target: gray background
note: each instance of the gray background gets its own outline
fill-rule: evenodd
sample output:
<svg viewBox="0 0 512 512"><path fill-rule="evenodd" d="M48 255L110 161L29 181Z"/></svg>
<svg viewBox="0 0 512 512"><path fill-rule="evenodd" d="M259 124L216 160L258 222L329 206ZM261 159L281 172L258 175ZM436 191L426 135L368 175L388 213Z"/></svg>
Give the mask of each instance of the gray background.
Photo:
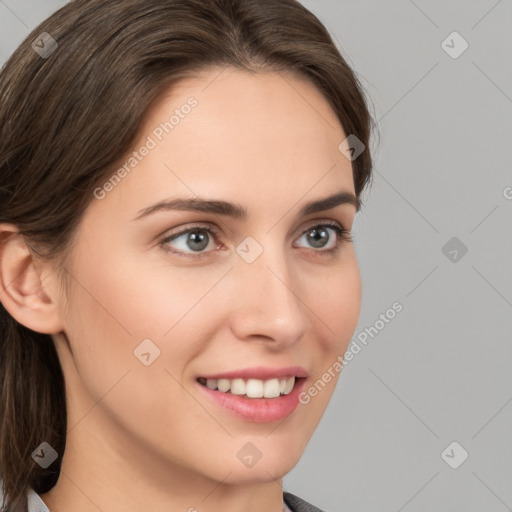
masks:
<svg viewBox="0 0 512 512"><path fill-rule="evenodd" d="M345 368L333 398L301 461L285 479L285 488L329 511L406 511L473 511L500 512L512 509L512 198L512 154L512 2L508 0L452 1L302 0L326 25L348 61L354 66L370 98L381 141L374 140L375 176L371 189L363 196L365 206L357 218L354 237L363 278L363 307L354 338L398 300L404 309L377 334ZM0 0L0 62L4 62L29 31L65 2L54 0ZM458 58L451 58L442 47L443 41L456 30L470 45ZM470 457L455 470L440 455L454 440L461 446L447 452L453 465L465 449ZM460 50L460 40L447 39L452 52ZM454 236L460 246L441 249ZM461 243L469 249L463 256Z"/></svg>

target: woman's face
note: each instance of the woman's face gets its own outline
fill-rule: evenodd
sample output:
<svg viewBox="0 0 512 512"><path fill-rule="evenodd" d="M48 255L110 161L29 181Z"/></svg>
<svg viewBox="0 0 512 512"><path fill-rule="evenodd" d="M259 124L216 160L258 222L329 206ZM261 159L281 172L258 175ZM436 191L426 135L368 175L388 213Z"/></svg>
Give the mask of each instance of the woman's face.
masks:
<svg viewBox="0 0 512 512"><path fill-rule="evenodd" d="M351 162L337 149L346 136L327 102L313 85L289 73L250 74L229 69L215 69L176 85L151 108L127 166L97 191L78 229L68 264L71 293L59 306L64 331L54 336L66 379L69 417L67 455L89 457L96 463L103 458L137 466L139 471L152 471L164 480L179 473L231 483L262 482L282 477L296 464L328 403L338 376L336 362L348 345L358 320L361 295L360 275L352 242L336 232L338 227L350 231L357 209L347 198L354 194ZM303 212L307 204L342 193L341 203ZM201 210L167 204L175 200L196 201ZM316 396L298 399L318 380ZM321 378L330 369L331 379ZM264 391L269 398L257 398Z"/></svg>

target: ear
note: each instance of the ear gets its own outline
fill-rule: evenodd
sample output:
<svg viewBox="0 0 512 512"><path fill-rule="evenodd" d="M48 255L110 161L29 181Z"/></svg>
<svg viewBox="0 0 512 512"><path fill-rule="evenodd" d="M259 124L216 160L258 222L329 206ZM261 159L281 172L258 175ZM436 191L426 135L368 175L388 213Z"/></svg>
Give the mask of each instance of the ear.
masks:
<svg viewBox="0 0 512 512"><path fill-rule="evenodd" d="M11 316L24 326L34 331L45 334L56 334L62 331L63 327L56 301L57 297L53 297L49 289L48 283L43 287L43 281L48 281L49 267L36 260L26 244L24 238L19 232L18 228L14 224L0 223L0 301Z"/></svg>

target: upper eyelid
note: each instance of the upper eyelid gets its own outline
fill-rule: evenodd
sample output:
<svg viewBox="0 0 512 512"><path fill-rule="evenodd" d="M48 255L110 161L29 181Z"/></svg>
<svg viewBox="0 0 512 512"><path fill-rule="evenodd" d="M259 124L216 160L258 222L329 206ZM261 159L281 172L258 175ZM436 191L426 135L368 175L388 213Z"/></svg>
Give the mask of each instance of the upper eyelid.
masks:
<svg viewBox="0 0 512 512"><path fill-rule="evenodd" d="M186 225L175 233L163 236L162 240L165 241L171 238L177 238L195 229L199 230L203 229L210 231L216 235L220 234L222 230L216 226L208 223L191 223L190 225ZM350 232L343 223L337 220L323 218L325 219L313 219L303 228L301 228L301 236L306 231L310 230L316 226L323 225L335 224L345 231Z"/></svg>

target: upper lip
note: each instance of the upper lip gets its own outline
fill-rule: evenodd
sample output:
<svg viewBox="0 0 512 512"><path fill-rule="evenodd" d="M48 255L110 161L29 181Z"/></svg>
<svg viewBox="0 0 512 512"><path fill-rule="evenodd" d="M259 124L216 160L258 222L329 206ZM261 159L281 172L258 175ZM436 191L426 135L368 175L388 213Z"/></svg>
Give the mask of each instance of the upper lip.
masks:
<svg viewBox="0 0 512 512"><path fill-rule="evenodd" d="M296 377L307 377L308 375L305 369L300 366L292 366L276 368L258 366L260 367L254 367L229 371L206 375L201 375L201 377L208 379L233 379L240 378L247 379L254 378L252 379L267 380L273 378Z"/></svg>

